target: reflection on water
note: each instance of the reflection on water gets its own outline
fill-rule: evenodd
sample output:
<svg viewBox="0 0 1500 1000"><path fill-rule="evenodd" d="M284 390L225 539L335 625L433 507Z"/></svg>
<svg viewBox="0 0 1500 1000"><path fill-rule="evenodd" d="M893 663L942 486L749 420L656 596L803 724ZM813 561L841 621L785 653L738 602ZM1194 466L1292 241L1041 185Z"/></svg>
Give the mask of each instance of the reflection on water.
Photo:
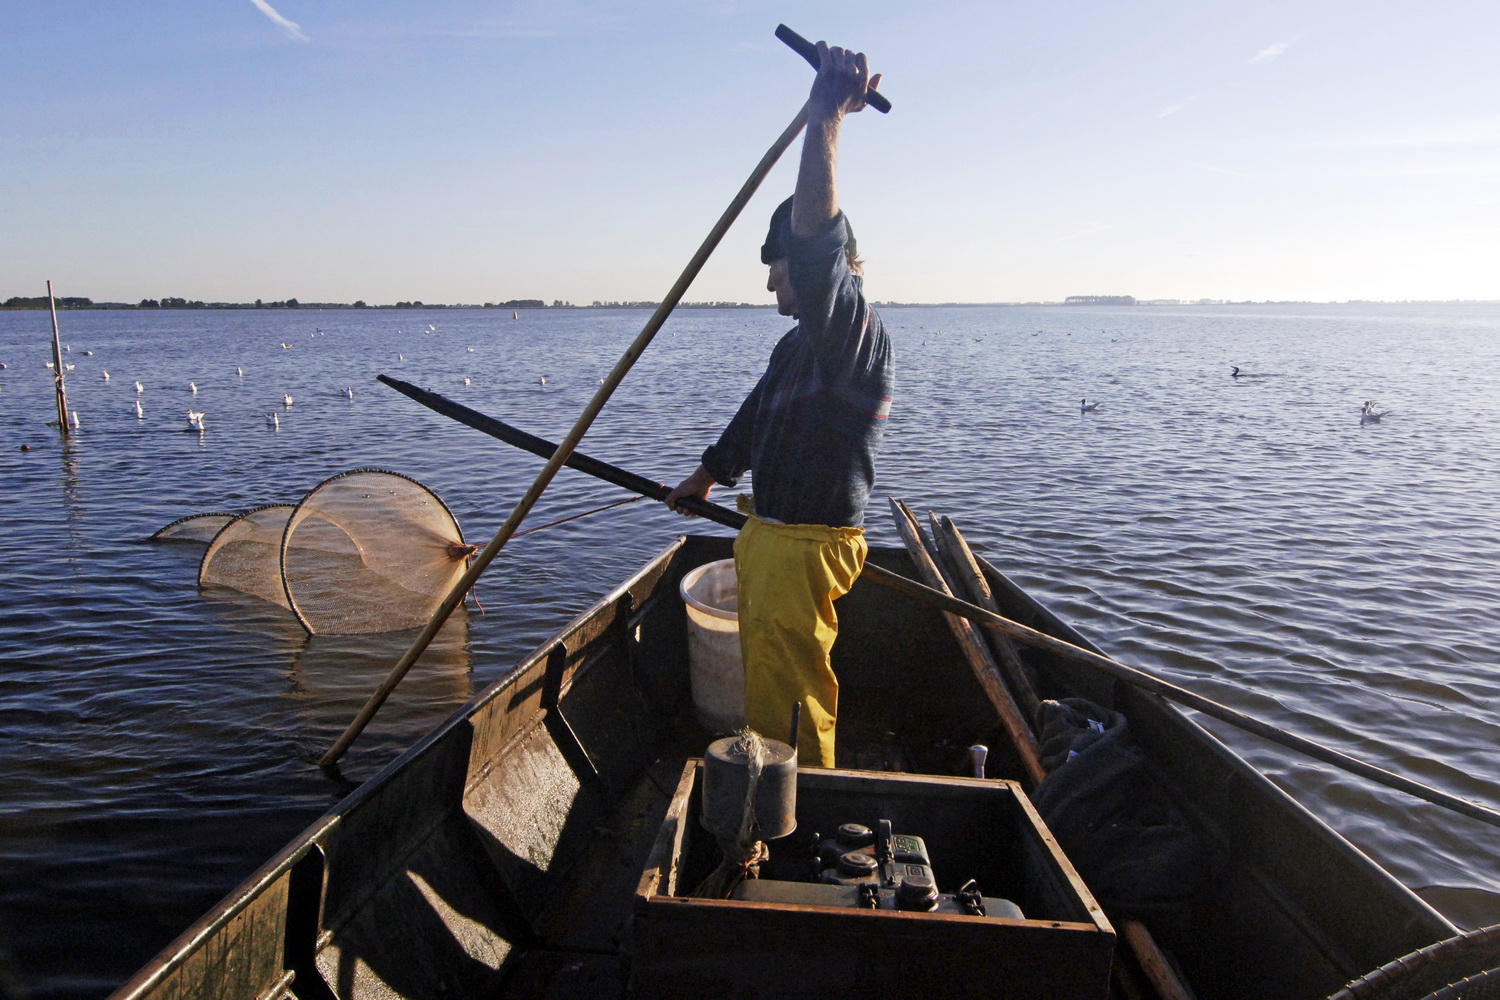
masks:
<svg viewBox="0 0 1500 1000"><path fill-rule="evenodd" d="M346 727L416 638L416 631L364 635L309 636L293 658L287 673L287 698L293 702L307 732L339 732ZM468 647L469 613L461 607L455 611L402 681L399 695L406 726L421 726L421 715L430 718L429 729L437 725L474 694L471 675L472 658Z"/></svg>
<svg viewBox="0 0 1500 1000"><path fill-rule="evenodd" d="M0 620L0 956L35 998L105 994L348 790L314 764L411 641L412 633L309 639L289 611L241 593L195 586L202 546L138 544L159 527L185 515L294 502L334 474L372 465L415 477L443 499L473 542L496 531L543 463L428 412L373 380L386 371L558 440L647 318L642 311L507 312L70 312L65 319L78 368L68 388L82 425L66 443L50 428L49 328L27 312L0 313L0 481L5 482L4 615ZM952 515L978 550L1120 658L1270 722L1457 794L1500 806L1500 687L1492 652L1500 643L1500 452L1487 413L1500 412L1500 307L1193 307L887 309L899 383L868 526L872 544L899 544L880 494ZM453 622L342 762L350 780L367 778L683 530L720 531L643 502L514 539L477 587L486 612ZM585 439L583 451L666 483L687 474L753 384L785 322L770 310L683 310L639 362ZM1493 831L1208 722L1258 767L1461 924L1500 921L1500 837ZM622 498L621 491L564 469L527 521L536 525ZM1370 398L1393 414L1362 426L1357 411ZM183 410L207 413L203 433L182 433ZM1103 405L1080 415L1080 397Z"/></svg>

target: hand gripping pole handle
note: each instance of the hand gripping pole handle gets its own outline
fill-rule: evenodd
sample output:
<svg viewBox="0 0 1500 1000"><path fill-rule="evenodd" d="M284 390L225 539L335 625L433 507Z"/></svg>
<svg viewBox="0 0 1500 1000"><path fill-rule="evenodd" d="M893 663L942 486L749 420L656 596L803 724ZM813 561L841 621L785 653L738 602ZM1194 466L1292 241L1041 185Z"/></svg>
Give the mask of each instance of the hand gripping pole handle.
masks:
<svg viewBox="0 0 1500 1000"><path fill-rule="evenodd" d="M815 69L819 68L820 62L816 46L783 24L779 24L775 32L776 36L802 57ZM889 113L892 106L888 99L878 91L871 89L867 91L866 99L869 106L882 113Z"/></svg>

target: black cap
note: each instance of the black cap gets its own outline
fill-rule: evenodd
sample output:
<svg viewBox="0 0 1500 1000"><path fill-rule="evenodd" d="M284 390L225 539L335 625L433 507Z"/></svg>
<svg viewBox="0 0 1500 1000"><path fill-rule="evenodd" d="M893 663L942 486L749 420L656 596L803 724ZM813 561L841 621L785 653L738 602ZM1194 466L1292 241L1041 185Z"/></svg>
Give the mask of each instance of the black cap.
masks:
<svg viewBox="0 0 1500 1000"><path fill-rule="evenodd" d="M788 197L773 211L765 244L761 249L761 259L763 264L769 265L774 261L788 256L786 248L791 238L791 215L793 198ZM845 215L846 249L850 254L857 254L857 245L848 220Z"/></svg>

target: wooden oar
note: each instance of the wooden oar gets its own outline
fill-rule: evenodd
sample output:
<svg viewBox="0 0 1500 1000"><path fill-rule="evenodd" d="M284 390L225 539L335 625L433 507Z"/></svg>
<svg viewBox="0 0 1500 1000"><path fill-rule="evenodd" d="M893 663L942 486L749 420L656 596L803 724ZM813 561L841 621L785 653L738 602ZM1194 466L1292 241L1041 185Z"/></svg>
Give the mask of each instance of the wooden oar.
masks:
<svg viewBox="0 0 1500 1000"><path fill-rule="evenodd" d="M861 578L901 593L938 610L964 617L1001 635L1069 659L1089 664L1109 675L1294 750L1373 781L1458 812L1492 826L1500 827L1500 812L1351 757L1342 752L1288 732L1130 666L1033 629L988 610L940 592L867 561ZM441 395L384 375L379 380L438 412L544 458L554 458L558 446ZM574 451L565 462L570 467L654 499L663 500L671 491L670 487ZM712 521L736 529L744 524L745 516L708 500L685 498L679 506Z"/></svg>
<svg viewBox="0 0 1500 1000"><path fill-rule="evenodd" d="M574 450L602 408L666 320L728 230L782 154L803 130L808 116L805 104L756 166L642 330L591 399L580 417L490 543L476 555L469 569L451 590L428 623L338 740L318 762L325 767L334 764L364 728L428 645L471 587L511 537Z"/></svg>

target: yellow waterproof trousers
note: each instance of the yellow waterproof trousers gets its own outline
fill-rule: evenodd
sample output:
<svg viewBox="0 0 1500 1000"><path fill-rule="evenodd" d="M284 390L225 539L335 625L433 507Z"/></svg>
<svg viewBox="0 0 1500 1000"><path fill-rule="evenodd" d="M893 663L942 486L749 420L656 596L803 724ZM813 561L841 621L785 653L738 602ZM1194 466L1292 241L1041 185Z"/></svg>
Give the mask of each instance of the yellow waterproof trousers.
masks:
<svg viewBox="0 0 1500 1000"><path fill-rule="evenodd" d="M782 740L788 737L793 703L803 702L798 744L800 765L835 767L835 732L839 684L832 670L830 655L839 628L833 601L849 591L862 569L868 548L862 528L780 524L755 517L750 497L741 495L737 504L749 517L734 545L738 587L739 635L745 674L746 724L765 736Z"/></svg>

